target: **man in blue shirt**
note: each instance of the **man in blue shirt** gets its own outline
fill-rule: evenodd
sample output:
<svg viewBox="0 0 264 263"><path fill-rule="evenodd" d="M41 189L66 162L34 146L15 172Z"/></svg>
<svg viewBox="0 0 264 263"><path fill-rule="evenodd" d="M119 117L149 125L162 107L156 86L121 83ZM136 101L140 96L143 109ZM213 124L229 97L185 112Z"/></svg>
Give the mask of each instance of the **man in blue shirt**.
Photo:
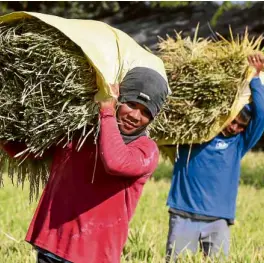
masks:
<svg viewBox="0 0 264 263"><path fill-rule="evenodd" d="M229 248L229 226L234 223L236 204L236 200L240 174L240 163L243 156L255 145L262 135L264 128L264 87L259 78L259 73L263 69L264 57L260 54L256 54L248 57L249 64L256 69L256 73L250 84L252 96L252 103L244 107L238 115L220 134L210 141L202 144L197 144L192 146L190 157L188 161L188 156L190 148L188 145L182 145L179 150L179 157L174 167L173 177L167 203L170 215L168 239L167 242L167 254L169 260L172 256L174 260L180 252L187 251L196 252L199 244L205 255L212 256L222 253L227 256Z"/></svg>

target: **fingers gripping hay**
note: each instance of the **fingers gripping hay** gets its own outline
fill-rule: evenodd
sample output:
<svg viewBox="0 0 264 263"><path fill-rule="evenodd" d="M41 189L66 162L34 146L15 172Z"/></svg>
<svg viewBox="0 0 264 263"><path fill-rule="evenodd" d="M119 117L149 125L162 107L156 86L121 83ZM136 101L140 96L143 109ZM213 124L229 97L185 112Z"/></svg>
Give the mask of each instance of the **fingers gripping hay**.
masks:
<svg viewBox="0 0 264 263"><path fill-rule="evenodd" d="M232 106L235 100L237 95L243 87L242 83L244 82L248 74L248 63L246 57L259 47L263 37L250 41L246 32L242 39L233 39L231 33L231 42L223 39L217 42L213 42L207 39L197 39L196 37L192 40L188 37L183 39L180 34L176 34L176 40L169 38L160 42L160 56L164 61L168 76L170 86L172 90L172 94L169 98L164 108L152 126L151 134L157 141L166 140L173 144L178 143L180 144L197 142L201 143L208 139L213 125L222 118L229 115Z"/></svg>
<svg viewBox="0 0 264 263"><path fill-rule="evenodd" d="M0 140L25 142L27 146L27 153L32 153L36 156L42 156L45 150L59 141L68 142L77 130L81 132L81 143L93 129L98 111L97 107L93 100L94 95L97 91L95 71L88 63L81 49L58 30L36 19L27 19L0 25L0 93ZM18 182L24 183L25 174L29 173L32 192L37 191L33 186L38 186L40 177L45 181L46 166L33 169L28 162L23 162L20 167L15 168L17 164L9 161L9 175L14 175L13 168L18 176ZM2 156L1 161L2 166L7 157Z"/></svg>

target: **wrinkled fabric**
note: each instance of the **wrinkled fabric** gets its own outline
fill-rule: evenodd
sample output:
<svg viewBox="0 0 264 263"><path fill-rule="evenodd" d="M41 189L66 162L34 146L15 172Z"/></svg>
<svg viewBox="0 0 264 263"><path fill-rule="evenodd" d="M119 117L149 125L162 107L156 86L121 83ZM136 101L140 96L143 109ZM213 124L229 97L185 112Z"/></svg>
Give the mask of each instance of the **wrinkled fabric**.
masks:
<svg viewBox="0 0 264 263"><path fill-rule="evenodd" d="M45 188L25 239L33 245L50 252L62 258L75 263L119 263L121 254L128 235L128 224L134 212L145 183L156 167L158 162L158 149L155 143L146 136L141 137L127 145L124 143L119 131L115 117L107 114L101 116L101 127L99 145L94 145L92 139L86 142L79 152L75 150L77 142L73 141L64 148L58 146L55 150L49 180Z"/></svg>
<svg viewBox="0 0 264 263"><path fill-rule="evenodd" d="M171 262L175 262L179 254L186 254L191 252L195 254L200 247L204 254L211 257L215 256L219 256L224 260L224 256L228 256L230 241L230 230L226 221L222 219L217 220L210 222L206 221L194 220L189 218L185 218L174 214L170 214L169 223L169 230L166 248L167 263Z"/></svg>
<svg viewBox="0 0 264 263"><path fill-rule="evenodd" d="M264 88L259 78L254 78L251 82L251 90L253 99L252 106L252 117L245 131L234 136L226 137L220 134L210 141L202 144L194 144L191 149L188 145L180 146L179 153L179 158L176 162L174 167L172 183L168 198L167 205L172 208L200 215L210 216L234 221L236 209L236 201L240 175L240 165L242 157L253 147L262 136L264 129Z"/></svg>

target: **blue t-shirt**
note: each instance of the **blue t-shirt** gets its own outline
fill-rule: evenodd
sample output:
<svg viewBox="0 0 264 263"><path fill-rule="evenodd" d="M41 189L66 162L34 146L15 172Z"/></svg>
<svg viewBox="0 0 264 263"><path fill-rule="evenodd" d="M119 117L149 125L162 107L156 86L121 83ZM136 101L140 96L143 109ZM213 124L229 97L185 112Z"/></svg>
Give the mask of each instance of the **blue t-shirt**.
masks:
<svg viewBox="0 0 264 263"><path fill-rule="evenodd" d="M259 78L254 78L250 83L253 101L252 104L252 119L244 132L232 137L225 137L220 134L210 141L206 143L193 145L191 149L189 163L188 160L188 155L190 148L187 144L179 147L179 158L176 162L174 168L172 181L167 203L168 206L175 209L197 214L228 219L234 219L235 215L236 200L240 174L240 162L245 153L253 147L261 137L264 130L264 88Z"/></svg>

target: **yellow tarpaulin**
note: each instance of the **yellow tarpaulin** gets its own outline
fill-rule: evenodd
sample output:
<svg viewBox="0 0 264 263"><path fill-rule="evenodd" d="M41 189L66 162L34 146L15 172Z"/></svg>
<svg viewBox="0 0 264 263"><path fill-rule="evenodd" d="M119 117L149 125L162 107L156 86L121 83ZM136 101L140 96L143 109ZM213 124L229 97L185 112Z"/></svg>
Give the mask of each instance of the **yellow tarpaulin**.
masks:
<svg viewBox="0 0 264 263"><path fill-rule="evenodd" d="M91 20L67 19L56 16L31 12L16 12L0 17L0 22L6 23L27 18L36 18L57 29L64 34L81 48L90 63L96 71L97 85L99 89L95 99L98 101L111 96L110 84L116 83L120 83L123 79L128 71L136 67L147 67L159 72L168 83L164 65L161 59L146 50L136 43L133 39L123 32L102 22ZM218 120L213 126L211 131L207 138L203 138L203 142L211 140L214 137L233 119L250 99L250 90L248 85L253 73L252 69L248 74L248 78L244 82L242 92L237 94L235 101L230 111L230 115ZM159 146L173 145L173 139L166 139L157 141ZM199 143L202 141L192 142Z"/></svg>
<svg viewBox="0 0 264 263"><path fill-rule="evenodd" d="M110 96L111 96L110 84L119 83L121 82L128 71L136 67L147 67L157 71L167 81L164 65L161 59L144 49L125 33L102 22L91 20L67 19L56 16L31 12L15 12L0 17L0 22L6 23L27 18L36 18L59 30L81 48L89 62L94 68L96 70L97 84L99 91L95 99L98 101Z"/></svg>
<svg viewBox="0 0 264 263"><path fill-rule="evenodd" d="M215 123L212 130L207 138L203 138L203 143L212 139L220 133L226 125L227 125L237 116L244 106L250 102L251 100L251 93L249 85L249 83L253 76L255 72L254 68L250 68L249 70L247 79L243 82L243 88L242 88L240 93L238 93L234 102L229 116L226 116L222 119ZM173 163L175 162L177 146L171 142L173 141L169 139L167 140L160 140L157 142L159 147L160 151L165 158L167 158ZM260 78L263 85L264 83L264 72L260 72ZM199 141L195 142L192 143L202 143ZM188 142L185 143L188 144Z"/></svg>
<svg viewBox="0 0 264 263"><path fill-rule="evenodd" d="M190 141L186 140L183 144L191 144L200 143L208 141L212 139L218 134L222 131L222 129L236 117L245 104L249 103L251 94L249 86L249 82L252 77L254 71L250 70L248 78L243 82L241 92L238 92L235 99L229 114L228 116L224 116L218 119L212 126L209 134L205 137L201 138L196 141ZM168 139L162 139L158 141L158 145L172 145L174 141L172 137Z"/></svg>

